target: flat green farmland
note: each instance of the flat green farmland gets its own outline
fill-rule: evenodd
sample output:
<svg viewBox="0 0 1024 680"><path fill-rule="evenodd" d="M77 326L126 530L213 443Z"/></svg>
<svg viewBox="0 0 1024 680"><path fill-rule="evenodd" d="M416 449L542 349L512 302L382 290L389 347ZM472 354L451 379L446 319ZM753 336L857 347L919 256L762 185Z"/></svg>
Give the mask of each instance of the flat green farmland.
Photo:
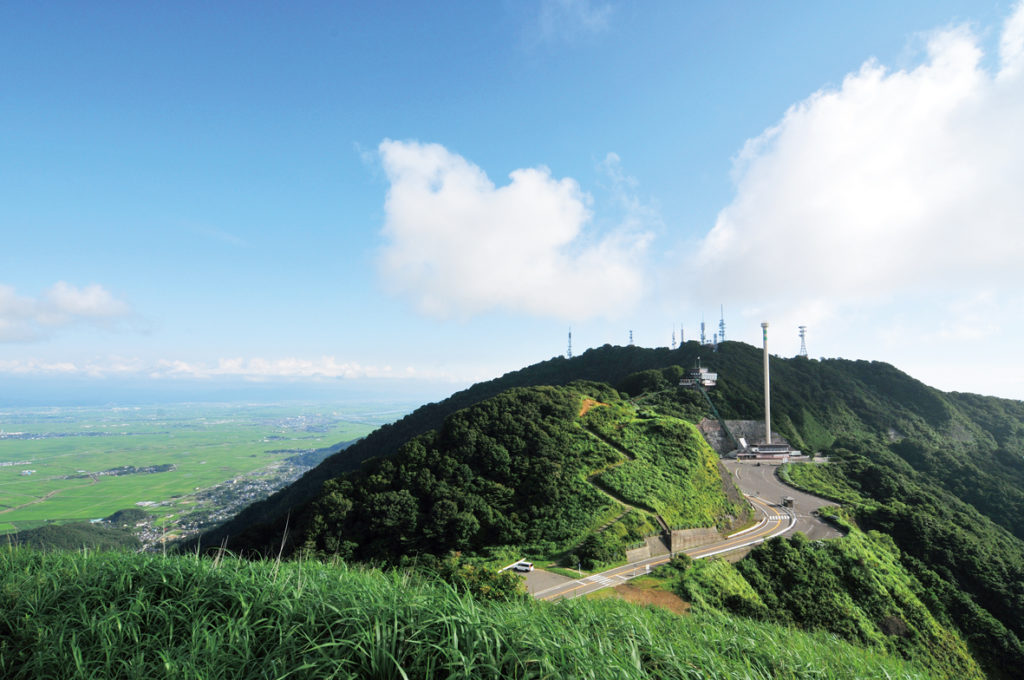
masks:
<svg viewBox="0 0 1024 680"><path fill-rule="evenodd" d="M304 463L295 458L362 437L411 409L411 404L333 404L185 404L109 408L0 409L0 534L48 523L97 519L128 507L140 507L163 518L195 507L194 496L211 487L276 475L282 470L299 470Z"/></svg>

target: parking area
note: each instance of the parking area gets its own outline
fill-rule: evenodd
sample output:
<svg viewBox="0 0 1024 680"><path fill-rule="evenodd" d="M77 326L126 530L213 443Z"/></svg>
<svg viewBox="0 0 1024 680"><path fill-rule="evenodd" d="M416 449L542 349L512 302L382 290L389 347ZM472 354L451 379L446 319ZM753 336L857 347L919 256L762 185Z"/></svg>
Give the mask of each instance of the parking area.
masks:
<svg viewBox="0 0 1024 680"><path fill-rule="evenodd" d="M797 517L796 530L802 532L809 538L813 540L838 537L843 534L831 524L815 516L814 511L826 505L837 505L832 502L806 493L782 483L776 475L778 463L766 461L742 461L730 460L723 462L727 469L733 474L738 486L744 493L758 497L773 504L781 504L783 498L787 496L794 498L794 507Z"/></svg>
<svg viewBox="0 0 1024 680"><path fill-rule="evenodd" d="M539 569L533 571L522 575L525 579L528 592L532 594L546 590L549 588L575 580L568 577Z"/></svg>

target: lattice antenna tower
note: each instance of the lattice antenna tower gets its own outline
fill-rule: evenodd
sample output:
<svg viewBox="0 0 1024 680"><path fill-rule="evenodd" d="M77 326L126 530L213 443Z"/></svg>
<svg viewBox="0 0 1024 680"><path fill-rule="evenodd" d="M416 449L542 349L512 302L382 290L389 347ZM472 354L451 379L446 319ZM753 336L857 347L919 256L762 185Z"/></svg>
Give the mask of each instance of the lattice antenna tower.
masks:
<svg viewBox="0 0 1024 680"><path fill-rule="evenodd" d="M725 342L725 333L724 310L724 304L721 307L721 313L719 327L718 338L718 342Z"/></svg>
<svg viewBox="0 0 1024 680"><path fill-rule="evenodd" d="M675 330L674 327L672 331L671 342L671 349L676 349L676 337Z"/></svg>
<svg viewBox="0 0 1024 680"><path fill-rule="evenodd" d="M680 346L684 344L685 340L684 326L681 322L680 327Z"/></svg>
<svg viewBox="0 0 1024 680"><path fill-rule="evenodd" d="M702 318L700 326L700 344L702 345L706 344L705 323L702 314Z"/></svg>
<svg viewBox="0 0 1024 680"><path fill-rule="evenodd" d="M567 358L570 359L572 358L572 337L571 326L568 332L568 339Z"/></svg>
<svg viewBox="0 0 1024 680"><path fill-rule="evenodd" d="M797 328L799 328L799 336L801 341L800 348L798 356L807 357L808 355L805 339L806 333L806 326L801 325Z"/></svg>
<svg viewBox="0 0 1024 680"><path fill-rule="evenodd" d="M629 345L632 346L634 345L633 335L633 331L631 329L629 332Z"/></svg>

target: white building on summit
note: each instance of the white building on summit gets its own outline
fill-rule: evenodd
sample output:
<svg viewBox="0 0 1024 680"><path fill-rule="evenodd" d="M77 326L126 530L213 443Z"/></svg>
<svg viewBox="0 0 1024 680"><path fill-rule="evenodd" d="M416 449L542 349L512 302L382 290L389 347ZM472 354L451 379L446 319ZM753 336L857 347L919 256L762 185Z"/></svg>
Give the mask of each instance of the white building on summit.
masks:
<svg viewBox="0 0 1024 680"><path fill-rule="evenodd" d="M699 358L697 367L688 370L685 376L679 382L679 386L692 387L698 386L707 387L712 387L716 385L718 374L709 371L699 366Z"/></svg>

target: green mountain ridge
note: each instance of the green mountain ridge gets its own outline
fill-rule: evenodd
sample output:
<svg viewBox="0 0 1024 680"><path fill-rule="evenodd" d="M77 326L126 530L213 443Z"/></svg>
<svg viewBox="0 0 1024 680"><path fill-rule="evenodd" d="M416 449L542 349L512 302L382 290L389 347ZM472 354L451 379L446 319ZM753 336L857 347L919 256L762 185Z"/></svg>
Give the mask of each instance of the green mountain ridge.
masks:
<svg viewBox="0 0 1024 680"><path fill-rule="evenodd" d="M625 544L653 528L656 516L680 525L724 524L740 512L724 498L721 478L709 488L713 459L692 458L696 464L664 477L683 457L668 452L701 450L689 437L709 409L698 392L678 387L679 377L699 360L720 377L710 396L724 419L762 419L762 352L743 343L726 342L715 352L690 342L676 350L605 346L573 359L553 359L469 388L438 404L427 405L327 460L300 481L204 537L202 544L267 555L300 551L399 561L403 555L463 550L479 554L497 546L514 545L546 553L584 552L596 564L612 559ZM1016 677L1024 658L1024 402L935 390L881 362L771 358L773 427L800 449L824 453L833 461L827 466L791 466L786 472L795 485L845 503L846 522L889 538L865 544L894 575L846 618L825 611L822 582L844 591L856 603L861 582L849 551L806 554L834 577L796 581L796 591L782 606L773 590L781 574L765 555L784 555L774 543L755 550L736 572L713 572L779 610L770 616L741 597L720 599L718 609L836 634L925 662L937 677L976 676L978 664L990 678ZM923 650L926 637L967 651L945 664ZM903 608L910 590L927 611ZM686 517L686 502L695 500L703 515ZM603 405L581 408L586 399Z"/></svg>
<svg viewBox="0 0 1024 680"><path fill-rule="evenodd" d="M659 525L681 528L727 525L747 511L724 491L716 456L692 424L676 418L639 413L609 386L578 381L563 387L544 386L512 389L448 416L440 428L411 439L391 457L369 461L362 470L327 482L309 510L294 520L284 545L286 553L300 549L323 555L397 561L406 556L421 554L443 555L452 550L479 553L488 549L515 546L535 556L572 552L588 566L623 558L623 547L660 531Z"/></svg>
<svg viewBox="0 0 1024 680"><path fill-rule="evenodd" d="M944 441L955 441L959 451L969 450L955 462L979 482L977 501L1023 537L1024 490L1024 402L954 393L940 393L884 363L835 359L821 361L772 357L773 426L798 448L810 451L830 449L837 440L891 444L895 440L929 443L934 451ZM640 403L658 407L662 413L692 420L709 414L694 392L682 398L671 391L684 367L692 366L698 359L721 376L712 396L723 418L763 418L761 351L741 343L723 342L716 353L691 341L676 350L604 346L569 360L560 356L460 391L440 403L427 404L397 422L382 427L350 447L330 457L292 485L242 511L237 517L206 534L202 540L207 546L224 542L240 550L270 550L279 544L288 516L315 498L324 482L357 469L368 459L392 457L406 441L441 426L446 416L514 387L567 384L579 380L600 381L643 399ZM1009 471L1010 479L984 470L970 450L974 450L1000 471ZM1011 502L990 503L992 488ZM945 484L954 488L964 475L949 474Z"/></svg>

